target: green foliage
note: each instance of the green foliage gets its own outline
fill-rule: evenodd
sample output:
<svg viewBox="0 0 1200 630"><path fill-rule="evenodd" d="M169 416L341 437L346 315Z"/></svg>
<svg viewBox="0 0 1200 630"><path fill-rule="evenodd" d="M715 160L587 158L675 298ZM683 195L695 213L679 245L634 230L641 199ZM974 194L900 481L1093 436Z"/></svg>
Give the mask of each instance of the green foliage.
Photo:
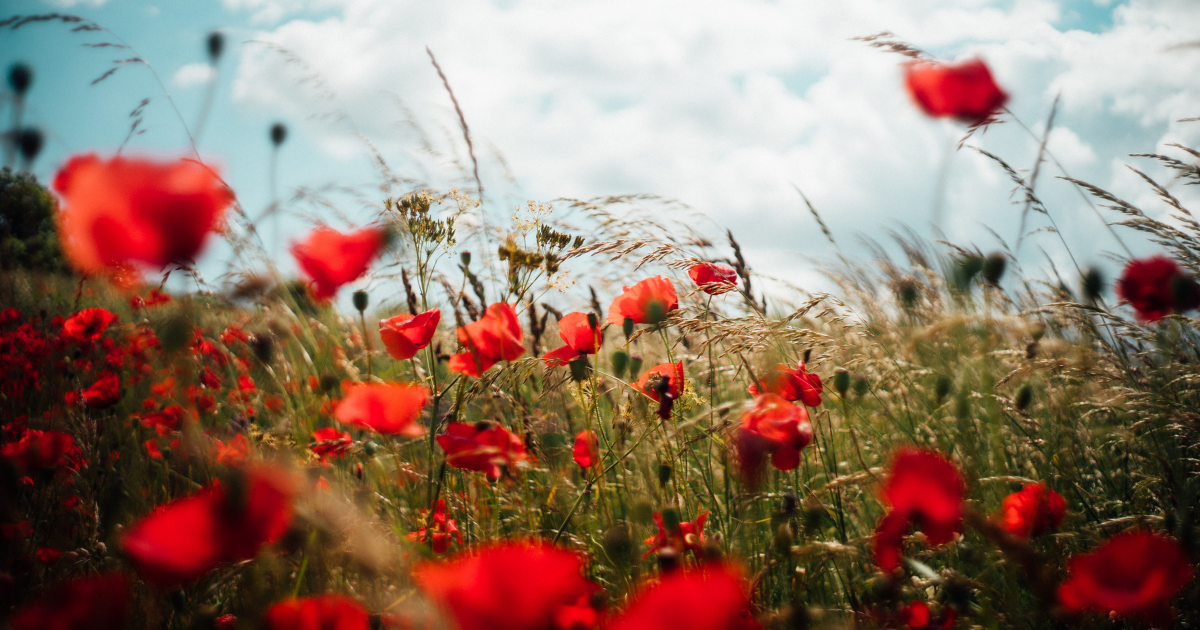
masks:
<svg viewBox="0 0 1200 630"><path fill-rule="evenodd" d="M60 249L55 228L56 203L50 192L29 173L16 173L5 167L0 173L0 269L7 270L21 269L49 273L68 273L69 268Z"/></svg>

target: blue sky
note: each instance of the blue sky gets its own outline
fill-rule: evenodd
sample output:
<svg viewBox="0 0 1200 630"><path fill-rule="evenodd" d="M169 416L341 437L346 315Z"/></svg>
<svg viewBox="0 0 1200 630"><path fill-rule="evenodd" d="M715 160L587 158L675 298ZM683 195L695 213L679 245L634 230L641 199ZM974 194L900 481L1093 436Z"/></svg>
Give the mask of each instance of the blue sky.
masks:
<svg viewBox="0 0 1200 630"><path fill-rule="evenodd" d="M339 226L365 221L382 197L363 137L401 174L436 187L467 184L454 160L465 156L453 111L423 48L432 47L449 76L476 138L489 209L500 223L523 201L645 192L677 198L708 218L693 223L710 234L732 227L757 270L823 289L814 260L832 260L833 253L790 185L803 187L849 255L868 255L856 236L883 239L902 224L931 236L934 199L943 199L939 229L956 242L998 248L984 224L1013 241L1019 212L1009 201L1010 185L995 166L968 149L952 150L963 131L956 123L927 120L913 109L900 87L899 59L848 39L886 29L944 59L982 56L1011 95L1012 112L1037 134L1056 93L1064 99L1050 147L1071 175L1105 186L1154 212L1162 209L1124 167L1127 153L1160 150L1165 142L1197 143L1200 127L1175 120L1200 115L1200 52L1165 50L1200 33L1200 13L1185 1L859 0L842 3L629 1L457 0L436 3L384 0L230 0L207 2L18 0L14 13L69 12L109 27L151 64L188 127L195 125L206 91L204 37L219 27L228 40L217 74L216 99L198 149L220 168L253 215L269 204L267 128L278 119L291 129L279 156L279 191L287 199L300 187L350 186L360 194L332 196L347 221L299 203L281 226L280 251L318 217ZM36 69L26 117L51 137L34 171L44 179L73 151L114 152L129 131L129 112L148 96L143 134L131 139L126 152L181 156L188 149L181 123L148 68L129 64L98 85L89 85L127 51L81 46L112 40L103 33L73 33L60 24L33 24L0 38L0 65L23 59ZM1116 270L1105 254L1120 250L1090 208L1048 168L1041 189L1077 258ZM1018 125L1007 122L971 141L1022 168L1031 166L1037 142ZM1058 264L1067 261L1056 238L1042 232L1018 253L1029 266L1042 264L1041 245ZM216 246L203 261L206 275L222 273L224 250ZM941 168L948 168L944 190L936 186ZM1128 235L1138 254L1150 250Z"/></svg>

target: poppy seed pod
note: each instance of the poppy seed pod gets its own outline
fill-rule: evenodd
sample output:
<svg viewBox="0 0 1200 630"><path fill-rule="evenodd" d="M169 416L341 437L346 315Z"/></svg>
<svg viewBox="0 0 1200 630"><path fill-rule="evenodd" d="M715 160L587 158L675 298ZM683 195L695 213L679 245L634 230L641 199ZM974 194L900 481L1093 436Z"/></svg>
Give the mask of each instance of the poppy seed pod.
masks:
<svg viewBox="0 0 1200 630"><path fill-rule="evenodd" d="M630 317L625 317L623 321L622 327L624 335L627 341L629 340L633 333L635 324L633 319Z"/></svg>
<svg viewBox="0 0 1200 630"><path fill-rule="evenodd" d="M657 474L660 485L664 486L670 482L672 475L672 467L666 463L658 465ZM666 512L674 513L676 520L676 526L678 523L678 513L670 510Z"/></svg>
<svg viewBox="0 0 1200 630"><path fill-rule="evenodd" d="M460 261L463 267L465 268L469 267L471 260L472 256L470 251L464 251L460 253Z"/></svg>
<svg viewBox="0 0 1200 630"><path fill-rule="evenodd" d="M19 152L27 164L32 163L40 152L44 144L44 133L39 129L31 127L27 127L19 132L17 136L16 142Z"/></svg>
<svg viewBox="0 0 1200 630"><path fill-rule="evenodd" d="M844 398L850 386L850 373L844 368L839 367L835 369L833 381L834 389L838 392L840 396Z"/></svg>
<svg viewBox="0 0 1200 630"><path fill-rule="evenodd" d="M282 123L276 122L270 128L269 136L272 143L275 147L279 147L286 140L288 131L286 126Z"/></svg>
<svg viewBox="0 0 1200 630"><path fill-rule="evenodd" d="M935 393L937 401L940 404L950 392L952 385L951 379L944 375L937 375L935 382Z"/></svg>
<svg viewBox="0 0 1200 630"><path fill-rule="evenodd" d="M629 364L630 358L629 354L622 350L616 350L611 355L611 363L614 374L617 378L621 378Z"/></svg>
<svg viewBox="0 0 1200 630"><path fill-rule="evenodd" d="M367 292L359 289L352 294L352 301L355 308L357 310L361 313L365 311L369 303L369 296Z"/></svg>
<svg viewBox="0 0 1200 630"><path fill-rule="evenodd" d="M1089 267L1084 272L1081 282L1082 294L1091 302L1095 302L1101 298L1105 287L1105 280L1101 271L1094 267Z"/></svg>
<svg viewBox="0 0 1200 630"><path fill-rule="evenodd" d="M993 252L986 257L983 263L982 273L986 283L993 286L997 286L1004 274L1007 266L1007 258L1002 252Z"/></svg>
<svg viewBox="0 0 1200 630"><path fill-rule="evenodd" d="M572 379L576 382L582 382L588 378L589 366L586 359L578 359L569 363L569 368L571 372Z"/></svg>
<svg viewBox="0 0 1200 630"><path fill-rule="evenodd" d="M377 453L378 449L378 445L372 441L368 441L363 444L363 449L365 454L369 456L373 456Z"/></svg>
<svg viewBox="0 0 1200 630"><path fill-rule="evenodd" d="M1020 411L1023 411L1027 409L1031 403L1033 398L1033 388L1028 384L1024 384L1018 391L1014 403L1015 407Z"/></svg>
<svg viewBox="0 0 1200 630"><path fill-rule="evenodd" d="M209 59L211 64L215 65L219 59L224 49L224 37L220 31L213 30L209 33L206 39L206 46Z"/></svg>
<svg viewBox="0 0 1200 630"><path fill-rule="evenodd" d="M31 85L33 78L33 72L31 67L26 64L18 62L12 65L9 70L8 79L9 84L18 97L22 96L27 92Z"/></svg>

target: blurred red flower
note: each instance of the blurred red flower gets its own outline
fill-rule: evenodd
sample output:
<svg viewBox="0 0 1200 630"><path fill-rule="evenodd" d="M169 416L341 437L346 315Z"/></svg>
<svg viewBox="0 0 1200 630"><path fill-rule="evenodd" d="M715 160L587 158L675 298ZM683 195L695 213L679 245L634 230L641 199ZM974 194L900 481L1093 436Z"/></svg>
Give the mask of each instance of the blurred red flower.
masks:
<svg viewBox="0 0 1200 630"><path fill-rule="evenodd" d="M20 473L42 469L55 468L66 463L66 456L72 451L73 439L69 434L57 431L27 430L19 440L0 446L0 458L10 460Z"/></svg>
<svg viewBox="0 0 1200 630"><path fill-rule="evenodd" d="M757 630L761 627L752 615L750 601L747 595L749 588L739 571L731 567L717 564L708 566L702 571L677 571L663 576L661 580L641 589L627 609L608 626L613 630Z"/></svg>
<svg viewBox="0 0 1200 630"><path fill-rule="evenodd" d="M1002 108L1009 97L995 82L986 64L978 58L958 64L948 64L931 61L914 61L905 65L905 82L910 95L927 115L934 117L952 117L969 124L984 122Z"/></svg>
<svg viewBox="0 0 1200 630"><path fill-rule="evenodd" d="M235 197L210 167L191 160L157 161L116 157L106 161L93 154L72 157L55 176L53 187L62 197L63 207L57 218L60 240L68 258L77 269L85 273L115 272L120 275L139 263L158 268L173 263L189 263L199 254L209 233L221 229L225 211Z"/></svg>
<svg viewBox="0 0 1200 630"><path fill-rule="evenodd" d="M237 626L237 617L232 614L225 614L216 618L213 623L216 630L235 630Z"/></svg>
<svg viewBox="0 0 1200 630"><path fill-rule="evenodd" d="M571 361L579 359L597 352L603 343L603 333L598 326L592 326L588 320L589 314L580 312L574 312L566 315L558 322L559 334L565 345L549 352L544 355L544 360L552 367L567 365Z"/></svg>
<svg viewBox="0 0 1200 630"><path fill-rule="evenodd" d="M421 414L428 398L429 390L423 386L410 384L391 383L354 385L347 388L346 394L334 411L334 416L337 421L388 435L420 436L425 433L425 428L416 421Z"/></svg>
<svg viewBox="0 0 1200 630"><path fill-rule="evenodd" d="M325 427L312 432L314 442L310 449L319 457L321 462L325 462L330 456L343 457L353 444L350 432L340 432L334 427Z"/></svg>
<svg viewBox="0 0 1200 630"><path fill-rule="evenodd" d="M664 549L670 549L681 555L687 551L698 554L703 551L704 542L703 529L709 512L704 511L692 522L685 521L678 523L678 528L670 529L665 525L661 512L654 512L653 521L657 526L658 532L644 541L650 548L642 555L645 558Z"/></svg>
<svg viewBox="0 0 1200 630"><path fill-rule="evenodd" d="M805 405L811 407L819 406L822 402L821 395L823 388L822 382L819 376L807 372L805 361L800 361L795 369L790 368L783 364L777 365L775 369L763 377L762 383L766 392L777 394L790 401L800 401ZM760 393L757 386L752 383L748 389L750 394L756 396Z"/></svg>
<svg viewBox="0 0 1200 630"><path fill-rule="evenodd" d="M427 347L436 331L441 317L440 310L435 308L415 316L404 313L380 322L380 332L381 338L387 350L392 357L398 360L404 360L412 358L418 351Z"/></svg>
<svg viewBox="0 0 1200 630"><path fill-rule="evenodd" d="M414 541L429 544L435 553L445 553L453 536L460 548L463 544L461 533L454 519L447 519L445 501L440 499L436 501L432 515L429 515L427 510L423 510L425 517L431 519L416 532L408 534L407 539Z"/></svg>
<svg viewBox="0 0 1200 630"><path fill-rule="evenodd" d="M584 430L577 434L573 447L573 458L577 465L586 470L599 463L599 454L598 449L599 445L597 435L592 431Z"/></svg>
<svg viewBox="0 0 1200 630"><path fill-rule="evenodd" d="M82 393L82 398L87 407L94 409L104 409L114 405L120 400L120 378L112 372L104 371L94 383Z"/></svg>
<svg viewBox="0 0 1200 630"><path fill-rule="evenodd" d="M743 414L736 438L737 452L743 474L750 480L759 480L768 453L775 468L785 471L794 469L800 464L800 452L813 441L814 433L806 408L795 405L778 395L769 393L758 397L752 406Z"/></svg>
<svg viewBox="0 0 1200 630"><path fill-rule="evenodd" d="M1119 298L1128 302L1135 310L1140 321L1147 322L1155 321L1174 312L1180 313L1200 307L1200 285L1171 259L1162 255L1131 260L1124 269L1121 277L1114 287Z"/></svg>
<svg viewBox="0 0 1200 630"><path fill-rule="evenodd" d="M74 579L55 586L42 596L14 612L7 622L11 630L120 630L124 628L129 604L130 590L128 579L121 573L109 573Z"/></svg>
<svg viewBox="0 0 1200 630"><path fill-rule="evenodd" d="M737 271L727 265L716 263L703 262L691 267L688 271L688 275L701 290L710 295L719 295L736 289L738 278Z"/></svg>
<svg viewBox="0 0 1200 630"><path fill-rule="evenodd" d="M916 524L925 535L928 542L935 546L949 542L962 526L962 503L965 486L955 466L937 453L910 448L899 450L892 460L889 477L882 490L883 500L892 507L877 526L875 537L875 563L885 572L891 572L899 566L902 540L910 524Z"/></svg>
<svg viewBox="0 0 1200 630"><path fill-rule="evenodd" d="M1121 616L1139 616L1168 625L1171 617L1170 600L1193 578L1193 568L1183 547L1175 540L1151 532L1127 532L1113 537L1091 552L1071 558L1068 563L1068 576L1058 589L1058 601L1068 612L1079 613L1091 610Z"/></svg>
<svg viewBox="0 0 1200 630"><path fill-rule="evenodd" d="M368 267L385 243L385 232L378 228L366 228L345 234L327 227L319 227L312 231L304 242L292 244L291 252L301 269L312 280L314 296L319 300L327 300L333 297L341 286L357 279L366 273Z"/></svg>
<svg viewBox="0 0 1200 630"><path fill-rule="evenodd" d="M671 281L661 276L655 276L639 282L632 287L623 287L623 293L615 298L609 308L608 321L618 326L623 326L626 318L632 319L635 324L657 324L670 313L678 308L678 299Z"/></svg>
<svg viewBox="0 0 1200 630"><path fill-rule="evenodd" d="M58 561L62 555L62 552L56 549L43 547L36 550L36 556L39 562L46 565L51 565Z"/></svg>
<svg viewBox="0 0 1200 630"><path fill-rule="evenodd" d="M499 479L503 468L509 468L528 458L525 446L521 438L499 425L485 422L470 424L452 422L448 424L445 434L437 436L436 441L446 454L446 462L456 468L485 473L490 479Z"/></svg>
<svg viewBox="0 0 1200 630"><path fill-rule="evenodd" d="M146 296L134 294L130 299L130 309L135 311L140 309L167 303L171 301L170 295L161 291L157 288L152 288Z"/></svg>
<svg viewBox="0 0 1200 630"><path fill-rule="evenodd" d="M370 617L365 608L355 600L347 596L335 594L324 594L315 596L289 599L277 603L268 609L264 617L267 627L271 630L370 630Z"/></svg>
<svg viewBox="0 0 1200 630"><path fill-rule="evenodd" d="M292 514L293 484L284 472L266 467L248 467L228 476L225 484L215 485L191 496L163 505L128 529L121 542L124 552L147 581L156 586L165 588L176 587L199 577L222 563L254 558L260 548L277 540L288 529Z"/></svg>
<svg viewBox="0 0 1200 630"><path fill-rule="evenodd" d="M1003 499L998 517L999 524L1013 535L1022 538L1028 538L1040 535L1059 526L1065 514L1066 508L1065 500L1044 483L1025 485L1022 490L1012 493Z"/></svg>
<svg viewBox="0 0 1200 630"><path fill-rule="evenodd" d="M105 331L117 318L114 314L103 308L87 308L64 320L62 328L62 335L71 340L81 343L93 342L99 339Z"/></svg>
<svg viewBox="0 0 1200 630"><path fill-rule="evenodd" d="M531 541L489 544L459 555L448 562L425 562L414 570L416 582L426 594L452 616L459 630L586 630L598 626L599 614L590 601L600 588L582 575L584 561L580 555L539 542Z"/></svg>
<svg viewBox="0 0 1200 630"><path fill-rule="evenodd" d="M460 343L466 348L466 352L453 355L448 362L450 371L464 374L477 378L485 371L501 360L510 361L524 354L523 335L514 307L506 303L496 303L489 306L482 318L457 329L457 336Z"/></svg>
<svg viewBox="0 0 1200 630"><path fill-rule="evenodd" d="M184 411L179 405L171 405L159 411L148 413L141 416L140 423L144 426L154 428L160 436L168 432L180 430L182 423Z"/></svg>
<svg viewBox="0 0 1200 630"><path fill-rule="evenodd" d="M249 458L249 444L244 434L239 433L232 439L227 444L218 439L214 439L215 444L216 460L218 464L228 466L239 466L246 462Z"/></svg>

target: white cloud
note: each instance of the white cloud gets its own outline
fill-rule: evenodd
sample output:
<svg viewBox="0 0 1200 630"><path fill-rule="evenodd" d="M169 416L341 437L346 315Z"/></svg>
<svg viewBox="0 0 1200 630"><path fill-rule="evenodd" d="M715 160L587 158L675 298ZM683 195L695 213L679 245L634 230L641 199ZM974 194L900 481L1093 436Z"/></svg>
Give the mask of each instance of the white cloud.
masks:
<svg viewBox="0 0 1200 630"><path fill-rule="evenodd" d="M172 80L175 85L182 88L187 88L208 83L214 77L214 69L209 63L192 63L183 66L178 69L173 76Z"/></svg>

